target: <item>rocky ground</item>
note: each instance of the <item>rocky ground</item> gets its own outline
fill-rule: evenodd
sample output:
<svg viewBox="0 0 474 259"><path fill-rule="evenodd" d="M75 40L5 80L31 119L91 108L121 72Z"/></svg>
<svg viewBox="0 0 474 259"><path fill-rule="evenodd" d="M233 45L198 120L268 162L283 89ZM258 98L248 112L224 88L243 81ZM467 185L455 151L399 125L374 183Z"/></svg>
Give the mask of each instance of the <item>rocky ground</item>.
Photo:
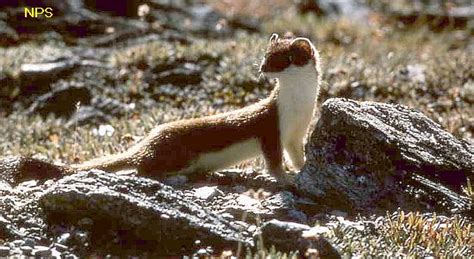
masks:
<svg viewBox="0 0 474 259"><path fill-rule="evenodd" d="M474 191L468 179L474 179L474 63L473 10L468 1L453 1L443 5L405 1L338 1L330 5L316 1L193 1L125 0L101 4L86 0L2 1L0 5L0 250L0 256L19 255L79 257L113 255L155 256L160 255L264 255L285 253L326 257L355 256L473 256L472 206ZM307 162L301 172L292 174L297 185L291 190L278 187L271 178L261 178L262 159L255 159L225 171L190 177L175 177L164 182L138 177L134 171L112 174L95 170L65 177L54 177L47 162L70 163L124 150L146 134L154 126L163 122L212 114L241 107L263 98L272 89L272 83L258 76L257 67L272 32L309 37L315 43L322 56L324 76L317 117L306 146ZM54 18L24 18L24 7L33 3L54 9ZM34 161L33 168L25 166L25 161Z"/></svg>

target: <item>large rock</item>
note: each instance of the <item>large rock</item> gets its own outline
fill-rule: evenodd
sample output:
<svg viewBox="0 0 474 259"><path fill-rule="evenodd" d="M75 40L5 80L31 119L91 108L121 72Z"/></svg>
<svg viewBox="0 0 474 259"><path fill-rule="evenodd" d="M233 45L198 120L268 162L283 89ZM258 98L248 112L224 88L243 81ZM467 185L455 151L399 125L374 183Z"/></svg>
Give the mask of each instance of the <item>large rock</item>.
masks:
<svg viewBox="0 0 474 259"><path fill-rule="evenodd" d="M138 8L141 3L147 2L143 0L119 0L112 2L108 1L104 1L84 0L85 7L91 10L96 11L103 12L107 12L113 15L121 16L136 17L138 16Z"/></svg>
<svg viewBox="0 0 474 259"><path fill-rule="evenodd" d="M369 10L367 6L363 4L358 1L352 0L327 0L323 1L317 0L299 0L295 1L298 11L302 13L306 13L310 12L314 13L319 16L345 16L349 15L353 18L359 19L367 17Z"/></svg>
<svg viewBox="0 0 474 259"><path fill-rule="evenodd" d="M86 217L97 223L94 227L94 232L103 235L114 230L121 233L126 233L124 242L129 244L139 242L151 244L155 252L160 250L162 255L174 255L192 252L200 247L211 246L216 249L231 248L236 248L239 243L249 246L252 246L251 234L246 231L247 227L245 223L237 224L229 222L194 202L182 192L153 180L142 178L94 171L82 172L63 178L45 192L40 198L40 205L49 216L51 221L58 220L64 223L73 223L82 218ZM123 245L122 249L127 249Z"/></svg>
<svg viewBox="0 0 474 259"><path fill-rule="evenodd" d="M360 102L336 98L328 100L322 105L320 118L306 146L307 163L296 179L300 189L316 198L321 204L350 212L361 211L368 213L372 207L383 210L400 206L406 208L415 208L426 205L471 211L469 201L455 193L465 183L468 176L472 178L474 169L474 147L466 142L456 138L420 112L404 106L370 102ZM413 189L421 189L428 196L428 200L417 200L407 192ZM429 184L442 185L450 188L436 188Z"/></svg>
<svg viewBox="0 0 474 259"><path fill-rule="evenodd" d="M0 3L0 34L5 36L0 41L0 45L9 45L33 38L30 34L40 34L46 32L54 31L61 35L64 41L73 44L89 44L95 46L107 46L143 36L147 34L165 36L161 39L174 40L182 39L189 40L189 34L199 37L224 37L233 35L235 31L242 30L256 32L260 30L259 22L250 17L228 17L210 6L197 1L165 1L137 0L103 1L81 0L59 0L29 1L9 1ZM37 19L24 17L24 6L43 7L51 7L53 11L53 17L46 19L42 17Z"/></svg>
<svg viewBox="0 0 474 259"><path fill-rule="evenodd" d="M77 109L77 103L81 103L82 105L86 105L90 104L92 97L89 89L79 84L73 84L61 81L52 91L38 97L32 104L29 108L29 113L37 113L44 117L51 113L60 116L71 116Z"/></svg>
<svg viewBox="0 0 474 259"><path fill-rule="evenodd" d="M442 2L429 2L429 4L424 3L415 3L411 6L418 6L416 7L411 7L398 9L398 8L391 6L385 12L389 18L394 20L401 24L417 26L417 22L422 18L424 23L429 25L433 30L438 31L446 29L465 29L470 28L474 15L474 10L472 7L472 3L470 4L466 0L465 4L461 2L449 8L445 7ZM417 1L421 2L425 1Z"/></svg>
<svg viewBox="0 0 474 259"><path fill-rule="evenodd" d="M51 90L51 84L57 81L61 78L64 78L71 74L78 64L76 59L60 58L60 59L42 63L30 63L22 64L20 68L20 95L27 97L37 95L44 94Z"/></svg>
<svg viewBox="0 0 474 259"><path fill-rule="evenodd" d="M42 210L37 205L37 198L43 190L44 186L42 187L38 186L38 181L27 181L13 187L5 181L0 178L0 240L15 240L15 239L28 237L37 240L42 240L47 230L47 227L42 217Z"/></svg>

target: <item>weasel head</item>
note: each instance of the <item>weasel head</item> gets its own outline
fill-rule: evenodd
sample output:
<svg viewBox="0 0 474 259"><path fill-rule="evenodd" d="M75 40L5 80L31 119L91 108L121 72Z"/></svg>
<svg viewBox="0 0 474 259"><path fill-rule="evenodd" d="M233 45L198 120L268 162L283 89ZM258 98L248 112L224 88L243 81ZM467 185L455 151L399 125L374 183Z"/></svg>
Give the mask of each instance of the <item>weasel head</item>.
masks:
<svg viewBox="0 0 474 259"><path fill-rule="evenodd" d="M277 34L273 34L270 39L269 45L267 49L263 60L260 67L260 72L270 78L276 78L278 79L284 76L301 76L310 74L317 77L319 76L319 56L316 49L309 39L300 37L292 39L288 38L280 39Z"/></svg>

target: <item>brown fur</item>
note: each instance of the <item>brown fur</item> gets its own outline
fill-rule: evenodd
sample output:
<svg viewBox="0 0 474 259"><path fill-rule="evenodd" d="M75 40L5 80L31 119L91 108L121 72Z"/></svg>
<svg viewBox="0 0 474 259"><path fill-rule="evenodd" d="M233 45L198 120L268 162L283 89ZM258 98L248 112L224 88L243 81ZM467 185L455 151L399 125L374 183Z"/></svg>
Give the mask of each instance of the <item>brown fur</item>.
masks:
<svg viewBox="0 0 474 259"><path fill-rule="evenodd" d="M137 168L140 174L144 175L155 176L179 171L185 168L202 153L219 151L231 145L253 138L257 138L261 144L261 148L271 172L281 172L282 156L282 150L279 136L276 98L279 88L275 88L269 97L255 104L236 111L201 118L178 121L160 125L141 141L124 153L91 161L86 163L72 166L77 170L84 170L94 168L113 171L125 168ZM218 168L200 168L197 170L208 171Z"/></svg>
<svg viewBox="0 0 474 259"><path fill-rule="evenodd" d="M124 153L93 160L85 163L71 166L76 170L85 170L95 168L110 171L115 171L128 168L137 168L140 175L155 176L161 176L182 171L187 168L203 154L217 152L238 143L251 139L257 139L266 162L268 171L280 178L282 174L283 150L280 135L277 98L279 93L279 89L277 85L269 97L255 104L236 111L200 118L178 121L160 125L141 141ZM261 68L261 72L279 72L291 65L302 66L315 59L311 46L304 40L293 41L289 39L278 40L278 36L273 35L263 63ZM212 171L220 168L204 167L206 168L194 168L198 171Z"/></svg>
<svg viewBox="0 0 474 259"><path fill-rule="evenodd" d="M272 36L270 40L270 45L265 56L265 60L261 67L261 72L280 72L282 71L292 64L298 66L303 66L307 64L311 60L316 64L315 56L311 47L305 40L299 40L292 43L293 39L278 39L278 36Z"/></svg>
<svg viewBox="0 0 474 259"><path fill-rule="evenodd" d="M0 159L0 179L12 183L30 179L47 179L61 176L83 170L87 170L95 168L107 171L116 171L133 168L138 170L139 174L149 176L162 176L172 173L203 171L210 171L218 169L214 162L210 164L204 158L203 163L193 163L203 155L218 153L232 146L251 140L259 144L260 150L265 159L268 171L281 180L286 181L282 170L283 156L283 147L281 131L280 127L293 124L280 124L280 118L288 118L288 113L284 114L280 108L292 108L295 104L289 95L278 96L283 92L299 85L285 84L286 88L281 88L277 85L268 98L242 109L217 115L194 119L173 122L161 125L155 128L148 136L125 152L96 159L80 164L70 165L55 165L45 161L26 157L17 157ZM260 68L261 72L281 72L291 65L303 66L312 61L315 65L315 73L318 77L313 84L318 88L321 74L319 66L318 55L307 39L299 39L295 40L287 39L279 40L275 33L270 40L270 45ZM221 162L221 157L228 158L218 165L222 167L246 156L253 156L253 153L241 155L232 152L240 152L239 148L230 150L225 156L210 156L216 161ZM290 122L307 129L306 123L304 119ZM302 146L290 146L303 151L303 142L298 139L296 144ZM281 101L279 97L286 97L285 101ZM195 164L202 167L189 167ZM306 87L311 87L312 81ZM283 103L279 108L279 101ZM315 91L316 98L319 92Z"/></svg>

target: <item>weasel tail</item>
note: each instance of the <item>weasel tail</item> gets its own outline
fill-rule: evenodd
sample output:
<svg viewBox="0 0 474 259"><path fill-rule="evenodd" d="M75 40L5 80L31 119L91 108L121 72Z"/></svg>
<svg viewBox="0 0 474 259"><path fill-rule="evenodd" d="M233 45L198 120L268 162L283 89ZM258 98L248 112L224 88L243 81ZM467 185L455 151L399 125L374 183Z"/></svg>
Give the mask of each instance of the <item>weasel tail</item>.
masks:
<svg viewBox="0 0 474 259"><path fill-rule="evenodd" d="M277 34L273 34L259 71L268 77L277 79L277 84L269 96L257 103L235 111L200 118L178 121L160 125L154 129L142 140L125 152L89 161L82 164L72 165L73 170L77 171L95 168L107 171L118 171L124 169L137 169L140 175L161 176L172 174L184 174L202 171L213 171L234 165L242 161L263 155L268 171L280 181L286 181L283 166L283 151L287 154L292 166L298 170L305 164L304 140L310 124L318 94L321 75L318 51L307 38L279 39Z"/></svg>
<svg viewBox="0 0 474 259"><path fill-rule="evenodd" d="M125 152L123 153L115 154L91 160L81 164L77 164L71 165L71 168L76 171L81 171L93 169L98 169L106 171L113 171L111 172L117 171L134 168L129 159L131 157L131 153Z"/></svg>

